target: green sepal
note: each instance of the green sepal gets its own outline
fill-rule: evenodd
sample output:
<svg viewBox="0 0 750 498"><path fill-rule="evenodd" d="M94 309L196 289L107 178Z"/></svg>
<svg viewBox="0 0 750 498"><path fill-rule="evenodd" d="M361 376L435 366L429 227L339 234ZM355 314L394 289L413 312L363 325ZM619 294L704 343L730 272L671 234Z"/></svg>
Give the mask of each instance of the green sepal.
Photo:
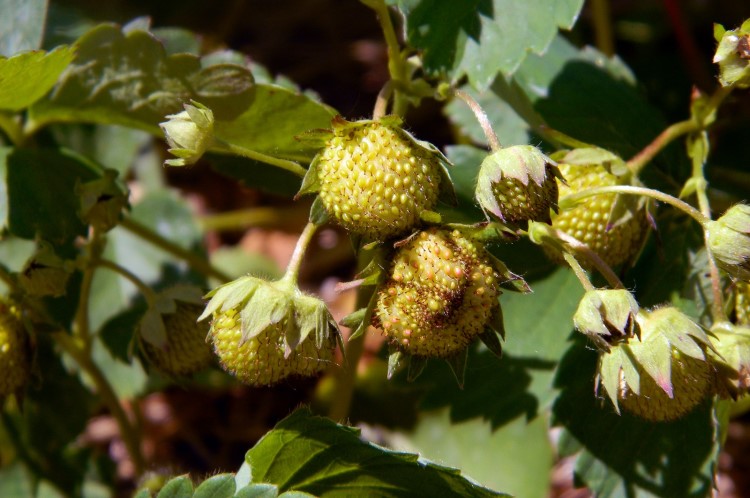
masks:
<svg viewBox="0 0 750 498"><path fill-rule="evenodd" d="M361 322L357 328L353 332L348 339L350 341L363 335L367 329L371 322L372 318L372 314L377 302L377 292L373 292L373 293L367 306L365 309L365 312Z"/></svg>
<svg viewBox="0 0 750 498"><path fill-rule="evenodd" d="M313 202L310 210L309 221L313 223L318 226L321 226L328 223L330 217L328 212L325 208L322 201L317 195Z"/></svg>
<svg viewBox="0 0 750 498"><path fill-rule="evenodd" d="M357 310L344 317L339 323L344 326L351 329L356 329L361 325L365 318L367 309L365 308L361 308Z"/></svg>
<svg viewBox="0 0 750 498"><path fill-rule="evenodd" d="M421 356L409 355L409 363L407 377L407 382L412 382L418 378L423 372L428 360L426 357Z"/></svg>
<svg viewBox="0 0 750 498"><path fill-rule="evenodd" d="M388 263L385 259L385 255L383 250L377 250L370 261L363 270L359 272L356 276L357 279L361 279L360 286L370 286L379 284L384 278L386 274L384 270L387 267Z"/></svg>
<svg viewBox="0 0 750 498"><path fill-rule="evenodd" d="M139 335L142 339L156 347L163 348L167 345L167 335L161 312L155 306L149 306L139 323Z"/></svg>
<svg viewBox="0 0 750 498"><path fill-rule="evenodd" d="M465 350L459 352L452 356L445 359L446 362L449 366L455 378L460 389L464 388L466 365L468 361L468 348L463 349Z"/></svg>
<svg viewBox="0 0 750 498"><path fill-rule="evenodd" d="M395 374L400 367L401 363L408 355L394 346L390 346L389 349L388 365L387 374L387 379L391 379Z"/></svg>
<svg viewBox="0 0 750 498"><path fill-rule="evenodd" d="M326 129L320 128L306 131L293 137L298 141L310 148L323 148L329 140L335 135L331 129Z"/></svg>
<svg viewBox="0 0 750 498"><path fill-rule="evenodd" d="M498 334L504 342L506 334L505 335L504 319L501 305L498 300L498 304L494 307L490 316L490 320L488 325L491 330Z"/></svg>
<svg viewBox="0 0 750 498"><path fill-rule="evenodd" d="M499 358L503 357L502 356L502 345L499 337L497 332L491 328L487 328L478 336L482 342L493 354Z"/></svg>
<svg viewBox="0 0 750 498"><path fill-rule="evenodd" d="M716 42L720 42L726 30L723 25L722 25L718 23L714 23L713 26L713 34Z"/></svg>
<svg viewBox="0 0 750 498"><path fill-rule="evenodd" d="M222 285L212 290L203 297L210 298L205 310L199 317L198 322L217 312L226 312L232 309L239 308L242 303L246 302L264 281L255 277L249 276L244 276L233 281Z"/></svg>
<svg viewBox="0 0 750 498"><path fill-rule="evenodd" d="M316 193L320 191L321 187L319 172L320 154L317 154L310 164L304 177L299 191L294 198L296 200L302 196L308 194Z"/></svg>
<svg viewBox="0 0 750 498"><path fill-rule="evenodd" d="M516 292L527 293L531 293L532 290L526 281L521 276L511 272L503 262L493 255L488 253L489 259L492 266L500 274L500 280L499 284L501 288Z"/></svg>
<svg viewBox="0 0 750 498"><path fill-rule="evenodd" d="M597 377L595 384L598 388L599 385L603 386L606 394L612 403L617 413L620 414L620 410L618 400L618 395L620 387L621 355L623 351L619 348L614 348L612 351L601 353L599 359L599 365Z"/></svg>
<svg viewBox="0 0 750 498"><path fill-rule="evenodd" d="M440 178L438 199L451 206L458 206L458 201L453 182L449 174L448 167L446 167L452 163L447 163L442 160L439 163L438 171ZM441 152L441 156L444 157Z"/></svg>

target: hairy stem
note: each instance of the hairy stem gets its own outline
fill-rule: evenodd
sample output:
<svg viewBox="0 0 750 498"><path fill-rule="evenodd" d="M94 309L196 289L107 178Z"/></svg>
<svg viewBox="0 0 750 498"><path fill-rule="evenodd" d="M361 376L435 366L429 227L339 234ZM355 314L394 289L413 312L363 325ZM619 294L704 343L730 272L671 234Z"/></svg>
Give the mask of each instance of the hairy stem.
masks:
<svg viewBox="0 0 750 498"><path fill-rule="evenodd" d="M586 291L590 291L595 290L595 288L584 269L573 255L573 254L567 251L563 251L562 255L565 260L571 268L581 284Z"/></svg>
<svg viewBox="0 0 750 498"><path fill-rule="evenodd" d="M254 160L275 166L290 172L302 178L306 175L307 170L298 163L293 161L275 157L222 141L216 139L216 144L220 146L223 150L230 152L239 156Z"/></svg>
<svg viewBox="0 0 750 498"><path fill-rule="evenodd" d="M722 322L727 320L726 314L724 308L724 301L719 270L714 256L707 239L708 232L704 230L704 243L707 255L712 292L712 298L711 312L714 323ZM711 219L711 208L707 193L707 188L708 184L705 178L704 171L703 157L693 157L693 164L692 177L696 184L696 196L700 211L707 219Z"/></svg>
<svg viewBox="0 0 750 498"><path fill-rule="evenodd" d="M141 449L139 436L120 403L112 387L100 369L93 361L85 350L70 336L64 332L59 332L52 335L53 339L58 343L63 350L71 356L85 373L91 378L102 401L116 420L123 441L134 465L136 476L140 476L145 468L145 461Z"/></svg>
<svg viewBox="0 0 750 498"><path fill-rule="evenodd" d="M653 141L627 162L627 165L631 172L636 175L660 152L670 143L677 138L683 135L705 129L710 122L710 117L716 110L722 102L731 92L733 88L731 85L727 87L719 87L706 102L700 116L694 116L689 119L673 124L668 127L657 136Z"/></svg>
<svg viewBox="0 0 750 498"><path fill-rule="evenodd" d="M204 230L217 230L217 231L242 229L255 226L272 226L277 227L282 226L295 227L308 217L309 207L294 206L290 208L266 207L255 207L199 217L199 223Z"/></svg>
<svg viewBox="0 0 750 498"><path fill-rule="evenodd" d="M376 12L387 47L388 63L389 72L394 88L394 92L393 113L400 116L404 115L408 102L401 88L408 84L407 77L407 70L406 65L401 53L401 47L387 6L383 0L375 0L365 3L369 6Z"/></svg>
<svg viewBox="0 0 750 498"><path fill-rule="evenodd" d="M150 305L154 302L156 298L154 291L139 278L136 275L125 268L111 261L104 259L99 259L95 262L96 266L108 269L120 275L128 280L135 285Z"/></svg>
<svg viewBox="0 0 750 498"><path fill-rule="evenodd" d="M104 249L105 241L94 227L90 227L89 243L87 247L87 264L83 272L78 304L74 320L75 326L74 332L84 345L88 354L90 351L90 334L89 305L94 274L96 270L95 262L99 259Z"/></svg>
<svg viewBox="0 0 750 498"><path fill-rule="evenodd" d="M496 134L486 113L475 99L465 91L458 89L454 89L453 92L454 96L460 99L467 104L474 114L484 133L493 152L498 150L502 147Z"/></svg>
<svg viewBox="0 0 750 498"><path fill-rule="evenodd" d="M314 222L308 222L298 240L288 265L283 279L291 281L296 283L303 258L306 251L315 233L319 227Z"/></svg>
<svg viewBox="0 0 750 498"><path fill-rule="evenodd" d="M128 217L124 217L120 224L125 229L156 246L180 259L186 261L189 266L195 270L209 277L213 277L223 283L230 281L232 279L227 274L216 268L204 259L190 251L185 249L163 237L151 229Z"/></svg>
<svg viewBox="0 0 750 498"><path fill-rule="evenodd" d="M561 240L577 253L583 255L597 270L607 281L612 288L619 289L626 288L609 265L601 259L601 257L584 243L566 233L559 230L550 229L553 236Z"/></svg>
<svg viewBox="0 0 750 498"><path fill-rule="evenodd" d="M393 81L389 80L381 89L378 94L374 108L372 116L373 120L378 120L385 116L387 112L387 106L393 92Z"/></svg>
<svg viewBox="0 0 750 498"><path fill-rule="evenodd" d="M690 216L703 226L711 220L698 210L685 202L670 195L657 190L642 187L623 185L613 185L615 186L596 187L565 196L561 201L577 201L588 197L610 193L614 193L643 196L653 198L671 205L684 212Z"/></svg>

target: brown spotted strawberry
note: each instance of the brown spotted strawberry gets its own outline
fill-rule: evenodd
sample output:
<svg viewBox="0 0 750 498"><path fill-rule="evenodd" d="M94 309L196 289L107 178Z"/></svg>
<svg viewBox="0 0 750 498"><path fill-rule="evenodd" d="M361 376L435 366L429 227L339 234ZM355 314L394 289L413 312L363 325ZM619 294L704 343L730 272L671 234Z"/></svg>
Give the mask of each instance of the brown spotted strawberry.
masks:
<svg viewBox="0 0 750 498"><path fill-rule="evenodd" d="M331 132L319 134L321 138L327 138L324 148L315 158L304 181L300 194L319 191L319 198L328 214L347 230L368 240L384 240L408 233L419 224L423 216L434 208L442 189L450 188L451 184L445 169L448 160L432 145L417 140L401 128L401 121L392 115L376 120L349 122L339 117L333 119Z"/></svg>
<svg viewBox="0 0 750 498"><path fill-rule="evenodd" d="M459 232L436 228L432 228L421 232L399 248L393 258L388 278L379 290L374 320L392 344L409 354L417 356L446 358L458 354L489 327L501 332L500 326L495 325L493 318L499 316L498 287L500 275L485 249Z"/></svg>

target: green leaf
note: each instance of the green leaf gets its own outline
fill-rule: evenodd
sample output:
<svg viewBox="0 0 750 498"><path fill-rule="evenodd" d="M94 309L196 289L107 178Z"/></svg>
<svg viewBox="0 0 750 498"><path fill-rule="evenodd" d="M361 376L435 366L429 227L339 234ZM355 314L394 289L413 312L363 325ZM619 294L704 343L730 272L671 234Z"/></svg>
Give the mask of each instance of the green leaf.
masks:
<svg viewBox="0 0 750 498"><path fill-rule="evenodd" d="M408 43L421 50L424 67L431 75L446 75L453 83L466 74L471 84L480 89L486 89L500 72L507 75L513 73L529 52L540 53L545 51L560 27L568 29L572 26L583 4L583 0L560 0L553 2L542 0L531 0L523 2L512 0L473 0L461 2L443 2L436 0L398 0L397 4L405 14Z"/></svg>
<svg viewBox="0 0 750 498"><path fill-rule="evenodd" d="M182 476L176 477L167 482L157 495L157 498L191 498L193 495L193 485L188 475L184 475Z"/></svg>
<svg viewBox="0 0 750 498"><path fill-rule="evenodd" d="M42 97L53 87L61 73L73 59L74 51L71 47L62 46L48 53L42 51L26 52L7 59L0 59L0 109L17 111L27 107Z"/></svg>
<svg viewBox="0 0 750 498"><path fill-rule="evenodd" d="M199 57L189 54L167 55L164 47L151 33L137 29L124 31L116 25L103 24L89 31L78 40L76 58L64 73L50 98L39 102L30 109L30 130L36 130L51 122L69 122L74 121L129 126L160 135L158 124L167 115L181 111L183 103L196 100L211 108L217 118L231 119L247 108L252 98L253 78L248 69L239 65L221 64L202 67Z"/></svg>
<svg viewBox="0 0 750 498"><path fill-rule="evenodd" d="M10 56L18 52L37 49L41 47L43 38L48 4L47 0L4 0L2 7L2 15L0 15L0 55Z"/></svg>
<svg viewBox="0 0 750 498"><path fill-rule="evenodd" d="M543 498L548 496L550 471L553 461L552 449L549 442L546 417L540 417L529 423L522 416L496 430L489 423L476 418L459 423L452 423L447 410L432 412L423 412L413 432L387 439L397 450L417 452L429 459L453 466L460 467L462 471L487 487L504 490L515 496L527 498Z"/></svg>
<svg viewBox="0 0 750 498"><path fill-rule="evenodd" d="M499 77L492 86L492 91L513 106L516 112L529 122L539 124L540 117L551 127L583 142L594 144L611 151L628 160L652 140L667 126L659 112L645 100L636 87L632 73L618 58L608 58L591 47L578 49L559 35L543 55L530 55L514 75L511 85ZM689 171L684 152L680 147L673 144L654 159L659 168L677 178ZM648 182L653 181L648 168L644 179Z"/></svg>
<svg viewBox="0 0 750 498"><path fill-rule="evenodd" d="M233 474L219 474L221 475L216 475L206 480L199 485L195 491L193 498L231 498L235 493L235 479Z"/></svg>
<svg viewBox="0 0 750 498"><path fill-rule="evenodd" d="M717 464L718 445L712 418L710 402L705 403L685 417L674 422L654 424L637 418L624 411L622 416L617 415L609 403L594 397L594 374L598 354L585 346L585 342L576 338L565 357L558 373L557 382L562 391L554 406L555 423L566 428L558 444L562 455L577 454L575 473L580 482L601 498L701 496L710 496L713 484L713 470Z"/></svg>
<svg viewBox="0 0 750 498"><path fill-rule="evenodd" d="M9 497L30 497L34 496L34 484L32 476L28 468L19 461L5 463L0 470L0 496Z"/></svg>
<svg viewBox="0 0 750 498"><path fill-rule="evenodd" d="M462 477L459 471L434 464L413 454L394 452L361 440L356 429L336 424L328 419L312 416L308 410L300 409L289 416L263 437L245 456L252 469L252 481L276 484L283 491L303 491L320 497L337 496L455 496L468 497L491 496L506 496L478 485Z"/></svg>
<svg viewBox="0 0 750 498"><path fill-rule="evenodd" d="M252 105L236 118L231 120L222 120L218 117L214 127L215 138L254 151L298 161L309 162L316 153L317 149L295 138L307 131L318 128L329 128L336 111L329 107L307 96L276 85L258 84L254 88Z"/></svg>
<svg viewBox="0 0 750 498"><path fill-rule="evenodd" d="M278 489L276 486L268 484L251 484L238 490L234 498L276 498L278 495Z"/></svg>
<svg viewBox="0 0 750 498"><path fill-rule="evenodd" d="M4 170L5 190L0 189L0 229L5 228L18 237L29 239L40 237L54 244L61 244L85 233L86 227L78 217L79 200L75 193L75 184L93 180L99 176L99 172L90 163L70 151L51 149L14 149L8 154L9 149L3 149L0 153L0 161L5 158L5 164L0 164L0 175Z"/></svg>
<svg viewBox="0 0 750 498"><path fill-rule="evenodd" d="M236 180L246 187L260 190L289 198L293 197L300 188L301 180L299 176L283 169L260 162L241 157L225 155L211 154L206 156L210 162L213 169L223 175Z"/></svg>

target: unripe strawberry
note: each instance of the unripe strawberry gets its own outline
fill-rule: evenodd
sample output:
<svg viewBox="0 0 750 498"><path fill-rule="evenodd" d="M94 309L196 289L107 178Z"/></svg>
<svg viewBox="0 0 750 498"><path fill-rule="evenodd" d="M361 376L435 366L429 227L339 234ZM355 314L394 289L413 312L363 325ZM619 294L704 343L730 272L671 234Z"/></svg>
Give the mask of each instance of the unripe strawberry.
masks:
<svg viewBox="0 0 750 498"><path fill-rule="evenodd" d="M711 355L713 361L717 368L717 393L724 398L735 398L739 395L747 393L750 388L750 328L746 325L735 325L728 322L720 322L714 324L711 331L715 339L713 343L716 349L716 354Z"/></svg>
<svg viewBox="0 0 750 498"><path fill-rule="evenodd" d="M157 369L171 375L187 375L201 370L209 366L213 359L211 348L207 341L208 325L196 321L203 310L203 306L184 302L178 302L174 313L166 313L162 315L167 341L162 347L143 341L144 353Z"/></svg>
<svg viewBox="0 0 750 498"><path fill-rule="evenodd" d="M482 209L508 224L525 226L526 222L530 220L550 223L550 209L557 210L558 188L556 177L560 176L554 162L534 146L521 145L499 149L485 159L482 163L477 182L476 197Z"/></svg>
<svg viewBox="0 0 750 498"><path fill-rule="evenodd" d="M286 358L284 332L287 323L271 324L258 335L243 342L239 313L232 309L215 317L211 327L211 331L214 350L220 361L222 368L246 384L254 386L271 385L289 377L298 376L313 376L327 368L332 362L335 343L332 338L319 350L313 338L308 338L300 343L297 348Z"/></svg>
<svg viewBox="0 0 750 498"><path fill-rule="evenodd" d="M7 396L14 393L25 386L30 376L31 362L27 337L17 308L6 303L0 303L0 396Z"/></svg>
<svg viewBox="0 0 750 498"><path fill-rule="evenodd" d="M750 325L750 283L742 281L737 281L734 302L735 320L738 325Z"/></svg>
<svg viewBox="0 0 750 498"><path fill-rule="evenodd" d="M324 148L313 161L300 193L319 191L320 199L328 214L346 229L369 240L383 240L407 233L420 223L421 216L434 208L441 190L450 186L443 164L448 162L437 149L430 145L416 140L401 128L399 119L394 117L354 122L349 122L339 117L332 122L333 131L329 134Z"/></svg>
<svg viewBox="0 0 750 498"><path fill-rule="evenodd" d="M485 249L458 232L433 228L421 232L398 250L393 259L388 279L379 290L374 320L391 342L407 353L418 356L447 358L465 349L471 341L488 327L494 313L498 312L498 287L499 275Z"/></svg>
<svg viewBox="0 0 750 498"><path fill-rule="evenodd" d="M709 395L714 384L716 371L704 352L712 347L707 336L699 326L675 308L665 307L650 312L640 311L636 319L640 327L640 339L634 337L628 342L613 346L609 353L604 353L600 356L599 381L616 408L620 406L639 417L654 421L665 421L677 419L688 413Z"/></svg>
<svg viewBox="0 0 750 498"><path fill-rule="evenodd" d="M568 185L559 184L560 213L551 220L553 227L566 233L586 244L610 266L617 266L632 261L638 254L648 233L649 225L646 201L641 198L610 193L589 197L571 206L566 206L564 197L592 188L632 183L627 180L627 174L622 179L606 169L602 163L589 163L579 160L572 155L589 149L578 149L569 153L559 161L559 168ZM607 152L596 150L602 154L608 154L615 160L622 160ZM557 254L548 252L553 259L560 260Z"/></svg>
<svg viewBox="0 0 750 498"><path fill-rule="evenodd" d="M247 275L218 288L208 294L211 298L200 320L212 315L210 335L214 350L223 368L244 383L254 386L270 385L292 376L312 376L325 369L331 364L339 333L337 325L322 301L301 292L292 279L286 277L274 282L270 282Z"/></svg>

